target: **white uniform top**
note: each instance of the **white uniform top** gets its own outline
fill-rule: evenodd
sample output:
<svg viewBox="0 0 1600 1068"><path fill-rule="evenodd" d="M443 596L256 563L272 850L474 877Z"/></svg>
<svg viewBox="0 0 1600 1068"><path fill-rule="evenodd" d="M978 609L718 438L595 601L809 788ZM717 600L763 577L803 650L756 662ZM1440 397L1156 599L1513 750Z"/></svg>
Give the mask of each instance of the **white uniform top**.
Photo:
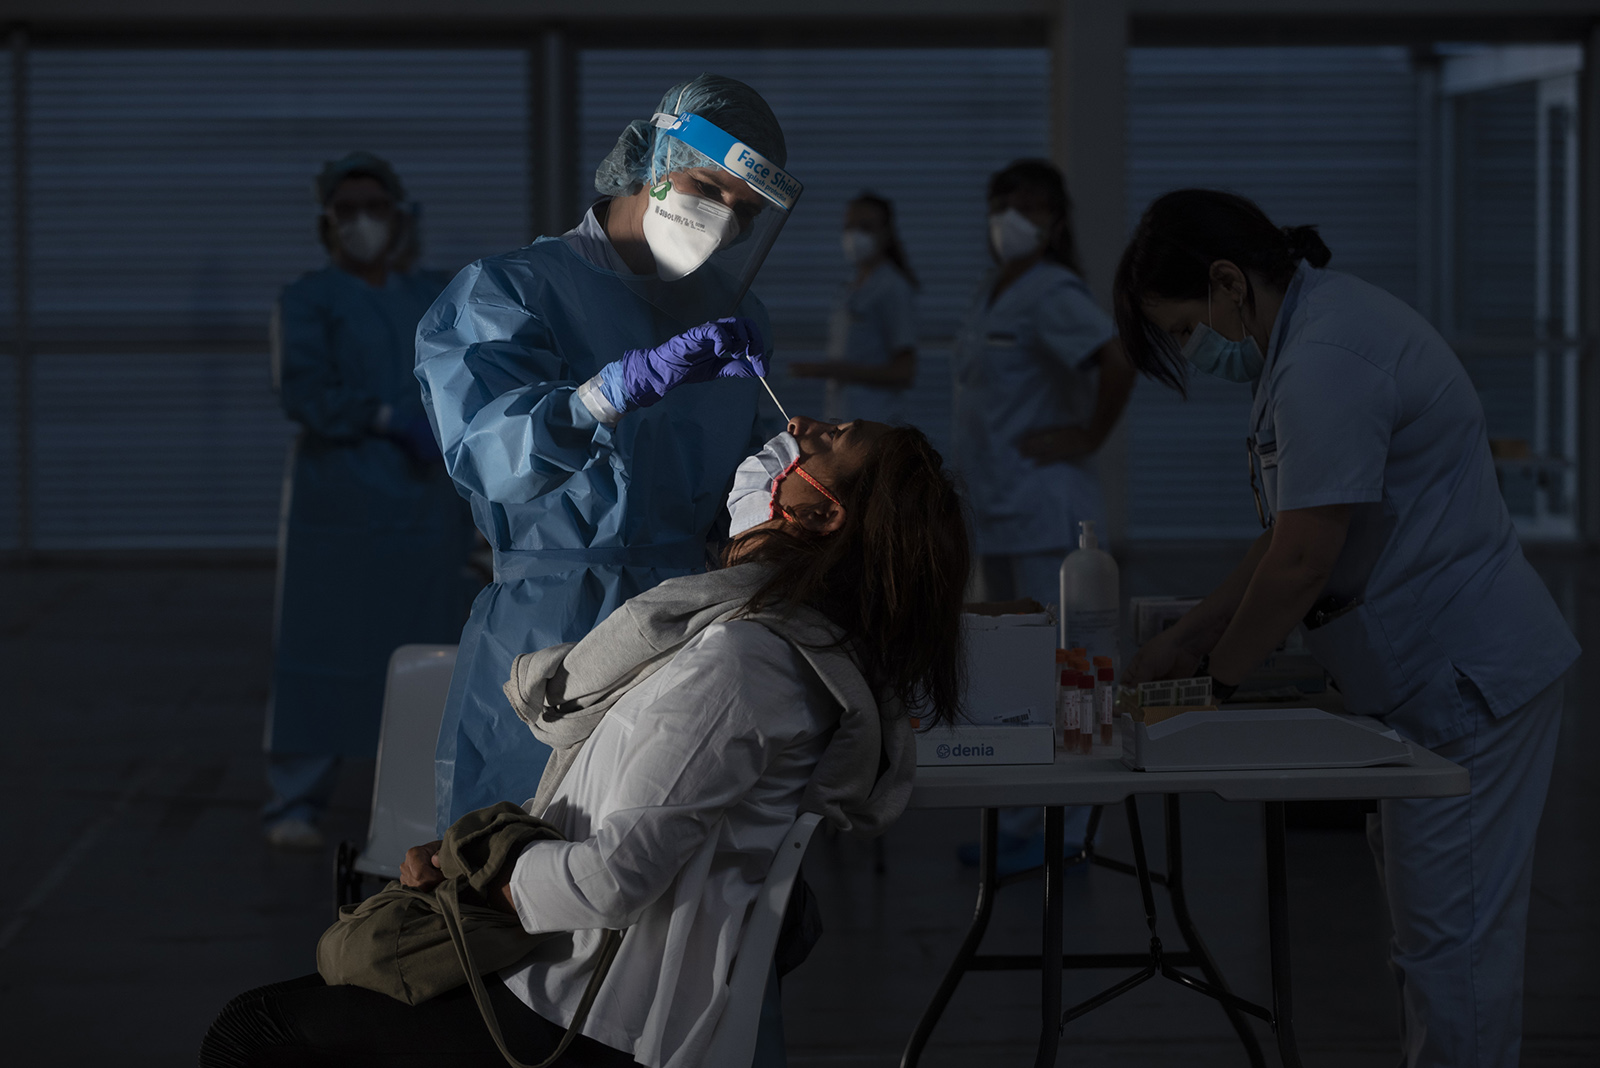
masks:
<svg viewBox="0 0 1600 1068"><path fill-rule="evenodd" d="M914 291L910 282L893 264L886 261L878 265L858 286L853 280L842 285L830 316L827 359L862 366L886 365L895 352L916 346ZM826 399L826 417L840 420L863 419L886 423L900 423L905 421L904 397L907 390L828 381Z"/></svg>
<svg viewBox="0 0 1600 1068"><path fill-rule="evenodd" d="M587 982L601 929L629 928L582 1032L650 1067L698 1064L728 997L726 982L751 907L798 810L800 799L837 720L838 708L814 672L788 643L754 621L737 621L708 627L656 673L616 703L586 742L544 814L570 841L534 843L519 857L510 886L519 917L527 931L574 931L573 939L555 939L531 959L502 973L507 986L541 1016L564 1027L570 1023Z"/></svg>
<svg viewBox="0 0 1600 1068"><path fill-rule="evenodd" d="M1022 456L1017 441L1030 430L1087 422L1095 408L1098 376L1091 356L1116 335L1114 326L1077 274L1054 262L1041 261L989 303L995 277L985 278L957 342L954 357L955 388L952 432L955 456L973 509L978 550L983 555L1032 553L1075 546L1079 520L1103 520L1100 489L1089 462L1040 464Z"/></svg>
<svg viewBox="0 0 1600 1068"><path fill-rule="evenodd" d="M1472 721L1460 698L1456 676L1465 675L1481 690L1495 716L1505 715L1538 695L1577 658L1578 646L1542 582L1524 558L1495 476L1479 395L1451 348L1419 314L1394 296L1354 277L1301 265L1285 293L1250 416L1253 448L1270 513L1334 504L1356 504L1347 541L1325 588L1328 598L1356 607L1307 633L1311 650L1336 679L1352 712L1383 717L1423 745L1434 746L1462 736Z"/></svg>

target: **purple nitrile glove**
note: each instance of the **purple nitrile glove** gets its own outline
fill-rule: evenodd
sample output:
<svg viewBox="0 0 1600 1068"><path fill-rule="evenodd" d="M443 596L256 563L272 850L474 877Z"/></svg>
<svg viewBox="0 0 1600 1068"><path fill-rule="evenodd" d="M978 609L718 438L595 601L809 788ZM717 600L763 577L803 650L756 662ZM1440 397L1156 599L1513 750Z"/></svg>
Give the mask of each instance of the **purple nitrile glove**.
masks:
<svg viewBox="0 0 1600 1068"><path fill-rule="evenodd" d="M731 317L701 324L651 349L627 350L621 358L603 367L598 377L601 391L609 403L621 413L655 404L670 390L680 385L725 377L766 377L766 346L756 324L747 318Z"/></svg>
<svg viewBox="0 0 1600 1068"><path fill-rule="evenodd" d="M396 421L388 429L388 436L403 448L419 464L440 463L443 458L427 416L419 414L410 418Z"/></svg>

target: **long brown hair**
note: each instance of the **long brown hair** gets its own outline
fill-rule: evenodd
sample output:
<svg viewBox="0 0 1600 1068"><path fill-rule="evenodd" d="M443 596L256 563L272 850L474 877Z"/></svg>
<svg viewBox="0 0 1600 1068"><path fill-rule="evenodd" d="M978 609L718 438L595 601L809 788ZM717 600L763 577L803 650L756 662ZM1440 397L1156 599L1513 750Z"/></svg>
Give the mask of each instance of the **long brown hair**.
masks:
<svg viewBox="0 0 1600 1068"><path fill-rule="evenodd" d="M941 457L919 429L898 426L879 438L859 471L830 487L845 507L845 522L837 532L823 536L783 529L753 532L754 545L744 550L742 559L767 562L774 573L751 598L750 609L801 604L815 608L840 627L866 679L881 699L891 697L933 722L953 723L959 712L965 667L961 635L961 613L970 560L963 504Z"/></svg>

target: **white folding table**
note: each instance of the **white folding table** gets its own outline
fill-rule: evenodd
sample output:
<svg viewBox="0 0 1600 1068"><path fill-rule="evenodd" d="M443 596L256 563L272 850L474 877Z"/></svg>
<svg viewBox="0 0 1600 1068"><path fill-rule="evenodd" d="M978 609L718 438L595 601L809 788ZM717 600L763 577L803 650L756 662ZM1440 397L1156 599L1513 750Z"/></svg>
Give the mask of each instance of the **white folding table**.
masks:
<svg viewBox="0 0 1600 1068"><path fill-rule="evenodd" d="M961 946L905 1049L901 1068L914 1068L943 1010L966 971L1039 970L1041 974L1041 1026L1035 1065L1039 1068L1054 1066L1064 1025L1158 974L1220 1002L1256 1068L1266 1063L1246 1014L1263 1019L1272 1029L1285 1068L1301 1066L1292 1024L1283 803L1288 801L1411 798L1459 796L1469 791L1468 771L1418 746L1415 766L1265 771L1142 772L1123 766L1119 749L1098 748L1093 756L1058 754L1053 765L919 767L910 806L918 808L982 808L978 900L974 919ZM1179 797L1185 793L1212 793L1228 801L1263 802L1272 1000L1271 1010L1237 997L1229 989L1195 929L1184 896ZM1062 844L1064 806L1120 804L1126 806L1134 855L1132 866L1097 854L1093 843L1101 812L1096 808L1085 848L1069 863L1090 863L1138 876L1151 937L1145 953L1069 954L1063 953ZM999 879L996 872L997 813L1000 807L1045 807L1045 833L1043 938L1039 956L978 954L997 888L1028 873ZM1140 970L1087 1001L1062 1011L1063 968L1130 968ZM1134 798L1142 794L1163 795L1167 872L1150 872ZM1153 883L1166 885L1185 950L1165 951L1158 935ZM1201 979L1179 970L1198 966Z"/></svg>

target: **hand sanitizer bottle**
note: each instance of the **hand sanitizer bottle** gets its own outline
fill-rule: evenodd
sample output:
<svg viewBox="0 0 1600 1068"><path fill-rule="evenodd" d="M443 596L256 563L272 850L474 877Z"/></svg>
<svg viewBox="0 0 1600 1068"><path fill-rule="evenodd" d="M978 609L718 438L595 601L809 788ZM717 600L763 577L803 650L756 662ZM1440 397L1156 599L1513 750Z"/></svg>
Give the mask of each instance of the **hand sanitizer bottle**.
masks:
<svg viewBox="0 0 1600 1068"><path fill-rule="evenodd" d="M1104 656L1119 660L1120 606L1119 573L1116 562L1110 554L1099 548L1094 521L1080 521L1079 548L1066 556L1060 568L1059 579L1061 645L1068 648L1078 646L1086 648L1090 657Z"/></svg>

